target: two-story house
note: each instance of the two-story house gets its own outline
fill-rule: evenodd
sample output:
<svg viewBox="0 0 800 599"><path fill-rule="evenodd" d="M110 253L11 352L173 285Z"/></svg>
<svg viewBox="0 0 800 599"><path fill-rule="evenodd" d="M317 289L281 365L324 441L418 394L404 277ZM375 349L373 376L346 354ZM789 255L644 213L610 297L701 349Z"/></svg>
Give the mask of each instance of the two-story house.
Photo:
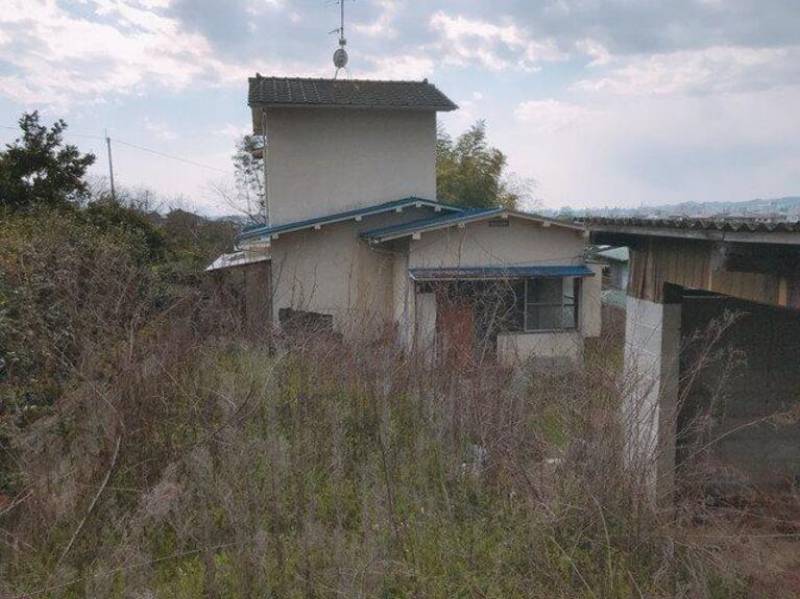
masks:
<svg viewBox="0 0 800 599"><path fill-rule="evenodd" d="M436 112L456 110L456 105L428 81L373 81L257 77L249 79L249 99L255 135L266 134L269 225L243 231L237 242L242 249L269 251L273 325L287 328L295 318L327 327L349 339L372 338L392 330L406 348L485 352L507 363L530 356L577 358L584 338L600 334L600 268L585 261L587 234L583 227L504 208L466 209L436 201Z"/></svg>

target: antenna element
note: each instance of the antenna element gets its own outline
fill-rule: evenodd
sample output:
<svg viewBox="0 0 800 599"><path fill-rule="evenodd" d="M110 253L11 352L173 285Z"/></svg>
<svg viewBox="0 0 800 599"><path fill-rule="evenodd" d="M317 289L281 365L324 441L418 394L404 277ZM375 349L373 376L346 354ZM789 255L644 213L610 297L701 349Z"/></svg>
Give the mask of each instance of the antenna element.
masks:
<svg viewBox="0 0 800 599"><path fill-rule="evenodd" d="M336 69L334 79L337 78L340 70L345 69L348 62L348 55L345 49L347 42L344 36L344 6L345 0L338 0L340 7L340 28L334 30L332 33L339 33L339 48L333 53L333 62Z"/></svg>

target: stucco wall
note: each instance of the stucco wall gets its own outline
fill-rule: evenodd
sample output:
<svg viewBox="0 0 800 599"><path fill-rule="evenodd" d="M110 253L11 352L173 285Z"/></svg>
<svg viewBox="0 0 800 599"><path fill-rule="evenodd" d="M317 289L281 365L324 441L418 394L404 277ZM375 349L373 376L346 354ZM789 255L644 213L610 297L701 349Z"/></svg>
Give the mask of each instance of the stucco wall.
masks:
<svg viewBox="0 0 800 599"><path fill-rule="evenodd" d="M597 337L601 334L602 322L602 314L601 310L602 304L601 298L602 288L602 264L590 263L586 264L594 273L594 277L586 277L582 279L581 286L580 311L579 318L579 327L584 337Z"/></svg>
<svg viewBox="0 0 800 599"><path fill-rule="evenodd" d="M576 331L567 331L563 332L531 333L502 333L497 336L497 353L498 359L502 364L510 366L521 364L530 359L561 360L567 360L573 365L577 364L583 350L583 340L581 334Z"/></svg>
<svg viewBox="0 0 800 599"><path fill-rule="evenodd" d="M421 239L411 242L409 263L410 267L483 266L488 265L567 265L583 263L583 255L586 241L581 232L554 226L544 227L532 221L510 218L508 227L495 227L486 222L467 224L464 228L452 227L422 234Z"/></svg>
<svg viewBox="0 0 800 599"><path fill-rule="evenodd" d="M413 294L413 285L409 284L407 244L398 244L393 255L393 269L392 306L394 322L397 324L399 340L403 347L411 349L414 337L415 305Z"/></svg>
<svg viewBox="0 0 800 599"><path fill-rule="evenodd" d="M431 293L417 293L415 299L415 320L414 341L416 345L416 350L423 355L427 355L431 360L435 355L437 309L435 294Z"/></svg>
<svg viewBox="0 0 800 599"><path fill-rule="evenodd" d="M463 228L454 227L422 234L420 239L410 242L409 267L500 266L523 265L571 265L584 263L585 239L581 232L553 226L544 227L537 223L513 218L508 219L508 227L491 226L486 222L468 224ZM532 356L544 358L565 358L576 362L583 349L582 337L599 336L601 323L601 265L589 264L596 276L582 279L579 331L566 331L562 333L525 333L503 334L498 336L498 358L505 364L518 363Z"/></svg>
<svg viewBox="0 0 800 599"><path fill-rule="evenodd" d="M276 225L411 196L436 199L435 160L436 112L392 110L314 109L291 108L287 109L270 109L267 113L268 163L267 193L269 198L271 222Z"/></svg>
<svg viewBox="0 0 800 599"><path fill-rule="evenodd" d="M348 336L374 335L387 323L393 321L401 308L403 288L395 288L396 275L400 286L407 278L400 281L404 260L395 269L395 253L385 248L372 248L358 238L360 231L429 216L432 211L420 208L406 208L400 213L392 212L366 217L361 222L350 221L321 226L320 230L307 230L281 235L272 240L271 253L272 257L273 321L279 324L279 312L282 307L333 315L335 330Z"/></svg>

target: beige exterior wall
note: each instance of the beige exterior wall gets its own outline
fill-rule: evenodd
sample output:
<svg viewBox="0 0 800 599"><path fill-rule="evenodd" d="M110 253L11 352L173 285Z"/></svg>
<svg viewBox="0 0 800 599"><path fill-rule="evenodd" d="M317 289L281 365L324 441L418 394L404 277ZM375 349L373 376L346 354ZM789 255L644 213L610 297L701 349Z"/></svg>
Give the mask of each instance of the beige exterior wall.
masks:
<svg viewBox="0 0 800 599"><path fill-rule="evenodd" d="M272 225L277 225L413 196L436 200L435 158L436 114L431 111L334 109L330 108L275 108L267 110L268 161L267 191Z"/></svg>
<svg viewBox="0 0 800 599"><path fill-rule="evenodd" d="M583 337L597 337L601 335L602 319L601 313L602 307L601 295L602 287L602 264L594 263L585 264L594 272L594 277L586 277L582 279L579 318L579 324Z"/></svg>
<svg viewBox="0 0 800 599"><path fill-rule="evenodd" d="M416 351L430 359L434 359L435 353L437 307L436 298L434 293L417 293L415 299L415 323L413 335L413 340Z"/></svg>
<svg viewBox="0 0 800 599"><path fill-rule="evenodd" d="M385 324L398 321L397 317L406 309L407 271L405 255L398 256L386 248L372 248L359 238L359 232L365 229L385 226L429 216L432 211L420 208L406 208L400 213L392 212L366 217L361 221L354 220L322 226L318 231L313 229L280 235L272 240L271 249L272 260L273 322L279 324L279 311L284 308L330 314L334 319L334 329L348 337L371 336L380 332ZM408 306L410 322L414 322L412 308Z"/></svg>
<svg viewBox="0 0 800 599"><path fill-rule="evenodd" d="M413 345L414 336L415 306L413 288L409 281L407 244L399 244L393 255L393 281L392 286L393 300L393 319L397 326L400 344L409 350Z"/></svg>
<svg viewBox="0 0 800 599"><path fill-rule="evenodd" d="M420 239L410 242L409 267L460 267L538 265L570 265L585 264L584 253L586 242L583 232L554 226L545 227L538 223L510 217L508 227L490 226L486 221L467 224L462 228L454 227L421 234ZM578 331L499 334L497 344L498 360L509 365L521 363L530 358L562 358L577 363L583 351L583 337L599 336L601 323L601 265L588 264L596 276L582 279Z"/></svg>
<svg viewBox="0 0 800 599"><path fill-rule="evenodd" d="M530 359L568 359L573 365L578 363L583 351L583 337L579 331L566 331L564 332L532 333L503 333L498 335L497 344L497 353L500 363L510 366L518 365Z"/></svg>
<svg viewBox="0 0 800 599"><path fill-rule="evenodd" d="M509 227L491 227L487 221L466 224L464 228L452 227L422 234L420 239L411 241L409 267L502 266L527 265L567 265L582 264L586 240L581 232L554 226L544 227L537 223L512 217L508 219Z"/></svg>
<svg viewBox="0 0 800 599"><path fill-rule="evenodd" d="M373 248L358 238L359 231L430 216L431 210L410 207L401 213L392 212L365 218L361 222L351 221L322 226L320 230L309 230L281 235L272 240L273 321L278 323L281 307L333 315L334 329L349 338L370 337L380 333L388 323L396 323L400 344L409 349L415 346L422 351L433 350L436 316L436 301L434 294L417 294L408 273L409 268L424 266L464 266L542 264L581 264L585 240L578 231L543 226L528 221L511 221L508 227L491 227L486 223L474 223L462 229L454 228L423 234L420 240L405 239ZM599 265L593 265L599 275L583 281L579 330L567 332L505 334L498 337L498 356L504 363L515 363L529 356L578 359L582 350L582 337L599 333L600 318Z"/></svg>

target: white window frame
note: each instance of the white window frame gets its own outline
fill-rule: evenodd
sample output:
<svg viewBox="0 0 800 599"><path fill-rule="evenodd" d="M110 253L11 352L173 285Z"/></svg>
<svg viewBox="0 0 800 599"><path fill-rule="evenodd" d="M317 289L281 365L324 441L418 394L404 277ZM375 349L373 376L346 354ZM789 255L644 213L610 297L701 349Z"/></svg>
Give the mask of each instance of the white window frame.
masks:
<svg viewBox="0 0 800 599"><path fill-rule="evenodd" d="M532 277L524 279L523 331L526 333L539 333L575 331L579 329L581 282L580 277ZM567 307L572 307L575 313L574 320L574 326L545 329L537 328L530 328L528 324L528 306L560 308L560 313L563 325L563 310ZM561 282L562 290L560 296L561 300L560 303L550 302L535 302L529 301L529 287L530 283L540 280L551 280L556 278ZM572 279L574 297L571 304L564 302L565 296L563 288L565 279Z"/></svg>

